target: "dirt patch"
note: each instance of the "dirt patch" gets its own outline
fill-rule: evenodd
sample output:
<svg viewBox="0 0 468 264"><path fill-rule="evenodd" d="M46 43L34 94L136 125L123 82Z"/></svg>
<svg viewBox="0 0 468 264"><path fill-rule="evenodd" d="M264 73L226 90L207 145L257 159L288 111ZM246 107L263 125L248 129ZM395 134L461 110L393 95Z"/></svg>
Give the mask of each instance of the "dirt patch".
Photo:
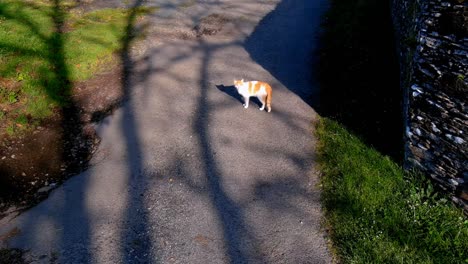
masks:
<svg viewBox="0 0 468 264"><path fill-rule="evenodd" d="M227 15L214 13L195 20L194 24L191 22L176 24L166 25L158 27L153 27L147 31L155 41L189 40L196 40L201 38L212 39L217 38L219 39L224 38L230 39L234 36L239 35L241 32L234 21L235 19Z"/></svg>
<svg viewBox="0 0 468 264"><path fill-rule="evenodd" d="M19 82L4 78L0 77L0 87L8 91L13 90L18 90L18 89L20 86Z"/></svg>
<svg viewBox="0 0 468 264"><path fill-rule="evenodd" d="M16 138L11 138L5 135L0 140L0 219L5 216L7 212L23 210L46 198L49 192L61 184L65 179L86 169L90 159L100 141L95 132L92 122L97 121L113 111L122 102L121 80L119 66L111 70L101 74L90 80L74 84L73 91L73 107L58 109L52 117L42 122L36 129Z"/></svg>
<svg viewBox="0 0 468 264"><path fill-rule="evenodd" d="M133 2L132 1L110 0L82 0L80 1L76 1L72 2L71 8L78 11L86 12L107 8L123 8L128 7L128 4Z"/></svg>
<svg viewBox="0 0 468 264"><path fill-rule="evenodd" d="M20 105L16 102L19 95L21 84L17 81L0 77L0 120L2 120L1 117L5 116L9 113L13 112ZM0 122L0 131L4 131L7 125L6 122Z"/></svg>
<svg viewBox="0 0 468 264"><path fill-rule="evenodd" d="M216 34L222 30L224 26L229 20L225 17L223 15L217 14L215 13L202 18L200 21L193 29L193 30L198 38L199 37L206 35L211 36Z"/></svg>
<svg viewBox="0 0 468 264"><path fill-rule="evenodd" d="M74 88L74 101L80 106L82 113L81 112L82 122L86 123L99 121L104 117L112 112L116 107L122 103L123 90L121 89L122 83L122 76L120 71L120 67L116 67L116 68L108 72L101 74L90 80L76 84Z"/></svg>

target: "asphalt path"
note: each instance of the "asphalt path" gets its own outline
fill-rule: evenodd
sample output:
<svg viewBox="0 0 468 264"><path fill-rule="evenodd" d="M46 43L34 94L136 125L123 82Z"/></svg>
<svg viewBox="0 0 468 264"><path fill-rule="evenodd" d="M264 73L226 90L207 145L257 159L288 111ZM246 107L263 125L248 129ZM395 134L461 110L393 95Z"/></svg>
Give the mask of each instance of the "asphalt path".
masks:
<svg viewBox="0 0 468 264"><path fill-rule="evenodd" d="M313 108L318 89L311 76L313 56L321 16L326 8L326 0L240 1L173 1L137 1L135 5L157 6L141 30L147 32L145 40L133 48L124 49L121 58L125 61L120 89L124 89L128 102L95 126L102 141L89 169L70 179L51 193L48 199L13 219L3 219L0 223L0 235L5 246L27 249L27 257L37 263L331 263L325 232L321 226L322 216L316 159L316 140L313 133L317 115ZM246 110L233 86L233 79L269 81L273 89L272 112L260 111L254 99Z"/></svg>

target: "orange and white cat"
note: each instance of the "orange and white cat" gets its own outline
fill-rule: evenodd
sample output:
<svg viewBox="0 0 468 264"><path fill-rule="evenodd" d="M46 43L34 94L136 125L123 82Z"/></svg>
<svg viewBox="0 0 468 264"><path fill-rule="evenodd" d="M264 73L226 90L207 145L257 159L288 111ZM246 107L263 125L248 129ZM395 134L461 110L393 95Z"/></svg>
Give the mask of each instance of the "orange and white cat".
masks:
<svg viewBox="0 0 468 264"><path fill-rule="evenodd" d="M268 83L259 81L250 81L246 82L245 83L243 79L239 80L234 80L234 85L239 93L244 99L244 108L248 108L249 104L249 100L251 96L255 96L259 99L262 104L263 105L259 108L261 111L267 108L267 112L271 112L272 88Z"/></svg>

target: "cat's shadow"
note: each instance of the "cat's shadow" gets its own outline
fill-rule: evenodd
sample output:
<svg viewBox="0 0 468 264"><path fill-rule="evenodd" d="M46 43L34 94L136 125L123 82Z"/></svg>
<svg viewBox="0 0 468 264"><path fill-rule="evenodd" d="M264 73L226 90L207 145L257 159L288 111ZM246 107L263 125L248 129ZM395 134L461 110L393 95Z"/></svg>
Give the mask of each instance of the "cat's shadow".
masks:
<svg viewBox="0 0 468 264"><path fill-rule="evenodd" d="M221 91L227 94L235 99L241 103L241 105L244 104L244 101L242 97L237 91L237 90L234 85L224 86L226 85L216 85L217 88ZM257 104L260 108L261 104L261 102L254 96L250 98L250 104L253 103Z"/></svg>
<svg viewBox="0 0 468 264"><path fill-rule="evenodd" d="M237 100L241 103L242 103L243 105L244 101L242 97L237 91L237 90L234 85L224 86L226 85L216 85L217 88L221 91L227 94Z"/></svg>

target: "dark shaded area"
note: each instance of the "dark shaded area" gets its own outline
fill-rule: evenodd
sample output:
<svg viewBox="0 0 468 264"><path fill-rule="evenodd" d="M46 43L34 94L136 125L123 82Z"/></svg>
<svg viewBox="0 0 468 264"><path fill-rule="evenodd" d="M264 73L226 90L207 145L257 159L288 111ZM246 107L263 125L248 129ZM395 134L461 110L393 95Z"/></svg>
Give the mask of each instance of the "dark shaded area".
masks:
<svg viewBox="0 0 468 264"><path fill-rule="evenodd" d="M452 73L444 73L440 79L439 84L440 89L449 95L458 98L466 100L468 99L468 86L466 82L464 80L465 76L458 76Z"/></svg>
<svg viewBox="0 0 468 264"><path fill-rule="evenodd" d="M65 17L65 11L61 5L61 0L53 0L54 7L52 17L55 29L54 32L47 41L49 48L49 61L52 66L53 80L57 85L51 85L46 82L44 86L49 97L53 98L56 96L60 97L62 102L61 115L61 125L63 129L62 141L63 145L62 161L66 169L69 174L75 174L87 167L87 163L91 156L91 150L94 144L93 134L87 133L84 129L84 124L81 119L80 110L71 95L72 84L69 71L65 61L64 43L63 36L64 32L63 29Z"/></svg>
<svg viewBox="0 0 468 264"><path fill-rule="evenodd" d="M27 263L23 257L24 251L20 249L13 248L11 249L0 249L0 264L23 264Z"/></svg>
<svg viewBox="0 0 468 264"><path fill-rule="evenodd" d="M317 109L321 115L337 120L359 136L368 144L374 147L384 154L389 155L397 162L401 162L403 157L403 122L402 93L399 83L398 57L396 53L395 41L393 34L390 5L390 1L361 1L357 2L342 0L332 1L332 5L324 20L323 26L324 32L321 37L321 45L317 54L318 60L315 68L320 85L320 103Z"/></svg>
<svg viewBox="0 0 468 264"><path fill-rule="evenodd" d="M138 8L143 4L143 0L135 0L129 9L124 36L121 40L121 49L120 53L121 67L121 87L124 97L128 102L123 108L123 112L122 129L125 140L128 159L127 160L127 184L129 187L126 209L124 216L125 223L121 236L123 240L121 250L123 263L152 263L152 245L151 234L148 219L148 211L145 205L145 186L142 160L142 155L136 122L136 118L132 104L131 91L134 85L133 75L135 64L131 56L131 46L136 37L135 32L135 26L138 13Z"/></svg>
<svg viewBox="0 0 468 264"><path fill-rule="evenodd" d="M220 223L223 229L224 241L226 248L226 254L229 258L229 263L248 263L249 257L248 251L253 249L249 247L255 247L254 243L248 247L246 242L254 238L249 235L247 224L244 222L243 209L232 200L224 190L222 180L222 174L213 152L211 145L211 139L210 132L208 127L210 122L209 115L211 108L207 99L210 86L208 82L209 78L208 69L211 57L211 51L208 47L204 47L203 54L199 85L201 90L196 110L196 119L193 125L193 131L196 133L203 157L204 165L204 170L206 174L208 191L218 215ZM200 45L204 45L203 41L200 41Z"/></svg>
<svg viewBox="0 0 468 264"><path fill-rule="evenodd" d="M65 10L62 6L61 0L53 0L53 11L51 16L54 26L54 32L47 41L49 54L48 59L52 68L52 82L57 85L52 85L45 80L44 87L49 96L60 103L61 107L60 112L62 132L61 139L62 144L61 167L66 171L68 176L75 174L87 168L94 142L91 135L85 134L84 125L81 119L80 109L72 97L72 84L68 67L65 61L64 41L63 28L65 20ZM90 242L89 217L86 213L87 209L84 196L73 210L82 216L81 241L87 246ZM89 247L86 247L81 254L81 263L87 263L91 260L90 256ZM64 201L67 205L74 197L65 194ZM65 236L61 236L63 246L67 243ZM67 228L66 221L62 225ZM55 99L54 96L59 98Z"/></svg>
<svg viewBox="0 0 468 264"><path fill-rule="evenodd" d="M282 0L275 9L262 19L259 24L245 42L245 48L254 60L268 71L287 88L301 97L304 101L312 106L316 106L318 102L317 97L318 89L311 85L313 82L311 72L313 57L312 53L315 48L315 37L320 18L311 14L319 13L314 9L326 9L325 1ZM304 56L304 54L310 54L310 56Z"/></svg>
<svg viewBox="0 0 468 264"><path fill-rule="evenodd" d="M452 12L446 12L442 14L439 20L439 26L438 24L439 29L438 31L443 34L446 35L454 34L457 38L462 38L468 36L468 7L466 4L461 8Z"/></svg>

